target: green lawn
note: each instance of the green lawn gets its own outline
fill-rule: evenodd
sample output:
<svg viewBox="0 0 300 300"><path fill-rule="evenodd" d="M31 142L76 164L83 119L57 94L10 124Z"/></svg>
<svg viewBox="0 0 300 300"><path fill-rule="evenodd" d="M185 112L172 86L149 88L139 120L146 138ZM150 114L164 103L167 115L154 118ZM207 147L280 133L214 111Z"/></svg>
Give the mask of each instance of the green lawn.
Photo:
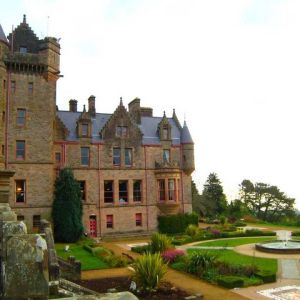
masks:
<svg viewBox="0 0 300 300"><path fill-rule="evenodd" d="M233 247L246 244L258 243L266 241L276 240L276 237L249 237L251 238L245 237L247 238L243 238L227 239L217 240L201 243L196 244L196 246L215 247Z"/></svg>
<svg viewBox="0 0 300 300"><path fill-rule="evenodd" d="M234 250L202 250L194 248L195 249L188 249L187 252L190 253L195 251L198 252L208 252L214 255L217 255L219 261L223 261L233 265L253 265L257 266L260 270L268 270L273 272L277 272L277 260L275 259L262 258L258 257L242 255L233 251Z"/></svg>
<svg viewBox="0 0 300 300"><path fill-rule="evenodd" d="M77 260L81 261L81 269L84 270L89 270L100 269L109 268L108 264L107 264L98 257L94 256L88 251L83 248L82 245L74 244L63 244L57 243L59 244L55 244L56 251L58 256L64 259L66 259L70 256L74 256ZM70 245L69 252L64 250L66 245Z"/></svg>

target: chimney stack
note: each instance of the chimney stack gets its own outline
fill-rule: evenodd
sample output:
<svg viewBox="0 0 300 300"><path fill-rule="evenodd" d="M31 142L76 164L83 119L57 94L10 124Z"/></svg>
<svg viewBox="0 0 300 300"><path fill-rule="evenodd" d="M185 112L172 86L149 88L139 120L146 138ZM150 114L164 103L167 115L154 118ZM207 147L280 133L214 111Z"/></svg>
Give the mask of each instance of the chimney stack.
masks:
<svg viewBox="0 0 300 300"><path fill-rule="evenodd" d="M69 102L69 111L72 112L77 112L77 100L73 99L72 98Z"/></svg>
<svg viewBox="0 0 300 300"><path fill-rule="evenodd" d="M91 117L95 118L96 114L95 103L95 96L91 95L88 99L88 112L90 113Z"/></svg>

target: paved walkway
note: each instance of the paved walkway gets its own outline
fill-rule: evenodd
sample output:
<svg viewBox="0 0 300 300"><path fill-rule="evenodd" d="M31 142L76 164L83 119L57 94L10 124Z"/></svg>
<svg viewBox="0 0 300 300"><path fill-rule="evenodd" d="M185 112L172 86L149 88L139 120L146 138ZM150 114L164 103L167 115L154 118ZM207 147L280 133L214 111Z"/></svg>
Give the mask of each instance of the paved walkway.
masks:
<svg viewBox="0 0 300 300"><path fill-rule="evenodd" d="M279 278L284 279L300 279L300 275L299 260L291 259L280 259L278 260L279 270Z"/></svg>
<svg viewBox="0 0 300 300"><path fill-rule="evenodd" d="M212 285L193 276L188 274L185 274L169 268L167 273L164 279L169 282L175 286L183 289L192 294L200 293L204 295L204 300L245 300L249 299L241 295L237 294L232 291L225 289ZM82 279L85 280L115 277L129 276L133 273L127 268L120 268L116 269L110 269L87 271L82 271ZM124 253L131 256L135 258L139 256L138 254L130 251L126 245L132 243L137 243L136 239L135 241L117 242L103 243L103 246L111 250L117 255L121 255Z"/></svg>

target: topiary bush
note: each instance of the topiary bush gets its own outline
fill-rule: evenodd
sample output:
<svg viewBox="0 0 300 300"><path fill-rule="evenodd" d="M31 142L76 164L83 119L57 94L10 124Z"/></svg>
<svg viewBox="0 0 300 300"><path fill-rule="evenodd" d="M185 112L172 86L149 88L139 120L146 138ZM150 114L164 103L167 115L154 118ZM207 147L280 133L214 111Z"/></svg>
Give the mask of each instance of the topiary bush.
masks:
<svg viewBox="0 0 300 300"><path fill-rule="evenodd" d="M259 271L255 272L255 276L256 276L261 279L265 283L269 283L276 282L276 274L271 271L265 270L263 271Z"/></svg>
<svg viewBox="0 0 300 300"><path fill-rule="evenodd" d="M139 289L150 292L158 288L160 283L167 271L167 265L164 263L162 258L159 253L151 254L147 253L142 256L136 259L135 263L133 264L133 268L135 273L133 277L134 281L136 282Z"/></svg>
<svg viewBox="0 0 300 300"><path fill-rule="evenodd" d="M198 216L195 212L191 214L181 214L165 216L159 216L158 219L158 228L161 233L171 234L184 233L189 224L193 224L198 226Z"/></svg>
<svg viewBox="0 0 300 300"><path fill-rule="evenodd" d="M243 287L244 283L244 279L238 276L234 276L222 275L217 279L217 284L223 287L231 289L234 288L239 287Z"/></svg>

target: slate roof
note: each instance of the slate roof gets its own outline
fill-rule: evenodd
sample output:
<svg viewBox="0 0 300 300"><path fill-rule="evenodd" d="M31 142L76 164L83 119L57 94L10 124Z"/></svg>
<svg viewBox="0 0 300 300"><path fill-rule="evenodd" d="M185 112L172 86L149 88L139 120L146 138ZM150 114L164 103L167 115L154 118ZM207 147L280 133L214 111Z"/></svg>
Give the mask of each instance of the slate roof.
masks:
<svg viewBox="0 0 300 300"><path fill-rule="evenodd" d="M141 117L141 123L139 126L143 134L143 144L152 145L159 145L160 143L159 137L157 132L157 128L159 123L162 119L162 117ZM64 124L69 131L69 135L67 138L68 141L77 141L78 139L76 131L77 121L81 114L81 112L57 111L57 115ZM92 142L98 142L102 141L99 133L106 123L112 114L96 113L96 117L92 121ZM172 128L172 145L180 145L181 130L177 127L176 122L171 118L167 118Z"/></svg>
<svg viewBox="0 0 300 300"><path fill-rule="evenodd" d="M0 26L0 40L6 42L4 43L8 43L8 41L6 37L2 28L1 23Z"/></svg>
<svg viewBox="0 0 300 300"><path fill-rule="evenodd" d="M184 121L184 123L183 127L181 131L181 143L186 144L192 144L194 143L189 130L187 126L186 121Z"/></svg>

